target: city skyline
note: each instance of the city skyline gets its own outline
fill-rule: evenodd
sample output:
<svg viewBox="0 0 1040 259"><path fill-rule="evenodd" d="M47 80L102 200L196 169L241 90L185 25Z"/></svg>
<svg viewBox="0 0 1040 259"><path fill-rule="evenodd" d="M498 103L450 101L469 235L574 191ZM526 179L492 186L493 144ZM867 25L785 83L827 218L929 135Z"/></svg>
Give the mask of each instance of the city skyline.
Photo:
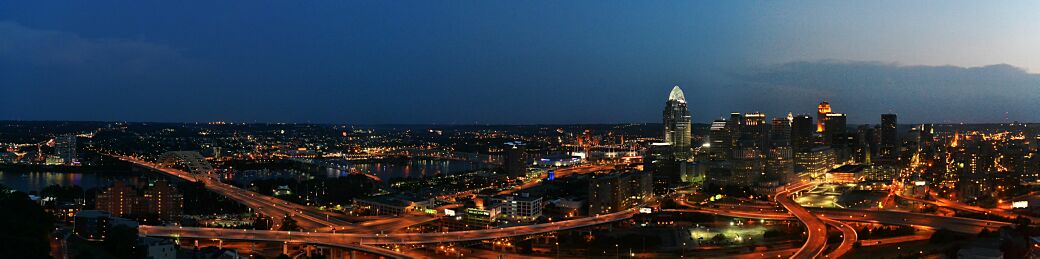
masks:
<svg viewBox="0 0 1040 259"><path fill-rule="evenodd" d="M656 122L660 99L677 82L687 91L693 123L707 123L732 111L759 111L771 115L812 113L813 105L825 99L849 115L849 123L876 123L878 114L897 113L905 123L949 123L1040 122L1032 108L1040 94L1037 55L1040 38L1035 32L1037 4L951 2L933 3L876 2L872 3L768 3L739 1L720 3L671 3L656 5L570 2L551 5L481 2L470 5L334 2L241 6L227 3L207 8L171 3L126 3L98 2L87 4L0 2L0 83L9 89L0 105L0 120L33 120L199 122L209 121L380 124L542 124ZM257 25L265 30L240 30Z"/></svg>

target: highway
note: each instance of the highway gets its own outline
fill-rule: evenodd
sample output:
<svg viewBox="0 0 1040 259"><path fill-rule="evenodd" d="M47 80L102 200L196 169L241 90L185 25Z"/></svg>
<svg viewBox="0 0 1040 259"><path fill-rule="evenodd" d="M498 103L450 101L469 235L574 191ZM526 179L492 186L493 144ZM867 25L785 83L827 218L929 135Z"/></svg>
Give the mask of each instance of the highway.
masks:
<svg viewBox="0 0 1040 259"><path fill-rule="evenodd" d="M993 230L1005 226L1011 226L1011 223L958 217L950 217L918 213L891 211L865 210L828 208L806 208L817 215L844 222L861 222L894 225L927 227L931 229L945 229L956 232L971 234L976 234L983 229ZM661 210L667 212L682 212L703 213L734 217L779 220L792 220L797 219L790 214L775 212L744 211L731 209L723 210L714 208L692 207L688 209L677 209Z"/></svg>
<svg viewBox="0 0 1040 259"><path fill-rule="evenodd" d="M850 226L848 224L831 219L825 218L821 218L825 223L841 231L843 239L839 246L829 253L824 256L827 258L839 258L851 250L858 239L858 235L855 230Z"/></svg>
<svg viewBox="0 0 1040 259"><path fill-rule="evenodd" d="M398 244L421 244L484 240L536 234L591 226L628 219L638 212L634 209L592 217L588 217L549 223L479 230L425 233L396 233L382 234L348 233L301 232L210 228L170 227L166 226L140 226L139 233L147 236L170 237L209 238L215 239L301 242L305 243L342 245L347 244L379 245Z"/></svg>
<svg viewBox="0 0 1040 259"><path fill-rule="evenodd" d="M785 208L807 227L808 237L806 243L790 258L818 258L823 252L827 244L827 239L826 224L812 213L794 201L790 196L794 193L814 187L817 184L813 182L803 182L785 190L778 192L775 196L775 200Z"/></svg>
<svg viewBox="0 0 1040 259"><path fill-rule="evenodd" d="M1005 218L1012 219L1019 217L1029 219L1031 223L1036 223L1040 222L1040 219L1024 215L1020 215L1006 210L995 208L985 208L971 205L941 197L935 192L931 190L927 191L928 196L934 200L927 200L910 196L906 196L897 191L902 186L894 186L892 192L894 193L900 198L908 200L958 210L982 214L990 214Z"/></svg>
<svg viewBox="0 0 1040 259"><path fill-rule="evenodd" d="M280 219L289 214L305 229L318 229L325 228L348 229L352 224L337 218L332 214L320 211L311 207L288 202L280 199L251 192L222 182L207 175L198 175L175 169L162 167L156 164L126 156L109 155L122 160L192 182L202 182L208 189L245 205L263 214L276 219Z"/></svg>
<svg viewBox="0 0 1040 259"><path fill-rule="evenodd" d="M863 246L874 246L915 241L928 240L934 232L930 231L921 231L917 234L913 235L884 238L865 240L860 240L860 244Z"/></svg>

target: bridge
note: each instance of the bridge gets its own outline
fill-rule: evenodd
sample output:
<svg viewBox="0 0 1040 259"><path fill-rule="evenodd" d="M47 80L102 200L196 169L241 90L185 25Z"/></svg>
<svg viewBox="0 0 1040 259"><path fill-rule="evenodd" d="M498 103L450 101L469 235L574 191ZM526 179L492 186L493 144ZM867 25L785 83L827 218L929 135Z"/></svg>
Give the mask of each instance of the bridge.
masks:
<svg viewBox="0 0 1040 259"><path fill-rule="evenodd" d="M201 182L208 189L249 207L267 216L278 219L288 215L292 216L300 223L301 227L310 228L325 228L346 229L354 224L337 218L335 214L318 210L311 207L288 202L280 199L251 192L222 182L208 175L194 174L181 170L163 167L157 164L137 159L133 157L108 154L108 155L133 164L144 167L191 182Z"/></svg>

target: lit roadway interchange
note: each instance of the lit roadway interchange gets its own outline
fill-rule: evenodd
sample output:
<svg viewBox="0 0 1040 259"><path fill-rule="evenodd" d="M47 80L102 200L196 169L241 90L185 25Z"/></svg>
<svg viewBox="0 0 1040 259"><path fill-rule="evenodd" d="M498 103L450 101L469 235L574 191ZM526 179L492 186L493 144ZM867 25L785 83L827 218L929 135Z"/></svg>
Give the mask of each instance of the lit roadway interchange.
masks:
<svg viewBox="0 0 1040 259"><path fill-rule="evenodd" d="M1019 217L1030 220L1030 222L1035 223L1040 222L1040 219L1031 216L1014 214L1015 213L1000 209L996 209L984 208L963 203L952 200L946 199L940 196L933 191L926 189L929 196L932 200L928 200L900 194L897 190L901 188L901 186L894 186L891 192L900 198L912 201L958 210L982 214L990 214L1005 218L1012 219Z"/></svg>
<svg viewBox="0 0 1040 259"><path fill-rule="evenodd" d="M494 239L530 235L591 226L624 220L629 218L637 213L637 209L630 209L619 212L602 215L541 224L477 230L424 233L401 233L379 234L303 232L258 230L208 228L171 227L165 226L140 226L139 233L146 236L241 240L249 240L310 243L332 245L378 245L443 243Z"/></svg>
<svg viewBox="0 0 1040 259"><path fill-rule="evenodd" d="M749 204L733 205L722 208L717 204L712 208L702 207L687 203L684 197L678 197L677 203L690 209L668 209L662 211L671 212L688 212L705 213L735 217L780 220L792 220L797 219L804 223L806 218L815 219L821 224L809 229L819 230L814 237L813 232L809 232L810 238L796 253L794 257L805 258L821 257L822 253L826 246L826 226L820 225L830 225L843 232L843 242L836 249L825 257L837 257L849 251L858 237L854 229L838 221L845 221L910 226L926 227L932 229L945 229L956 232L971 234L977 233L984 229L995 229L1013 224L1005 222L955 217L950 217L927 214L893 211L817 208L804 208L793 202L790 198L791 193L804 190L816 185L808 182L799 184L780 192L776 196L776 201L785 207L789 213L781 211L772 206ZM774 255L784 255L785 251L769 252L770 257ZM915 236L911 238L899 239L906 241L921 240ZM766 253L755 253L764 257Z"/></svg>
<svg viewBox="0 0 1040 259"><path fill-rule="evenodd" d="M997 229L1003 226L1011 226L1013 223L958 217L950 217L918 213L891 211L844 209L818 208L806 208L811 212L819 216L834 220L846 222L857 222L895 225L927 227L933 229L945 229L956 232L971 234L975 234L984 229ZM704 213L734 217L777 220L793 220L797 218L790 214L781 212L752 210L738 206L726 209L709 208L693 206L687 209L671 209L662 211L669 212L681 212Z"/></svg>
<svg viewBox="0 0 1040 259"><path fill-rule="evenodd" d="M141 234L151 236L308 243L343 247L393 257L405 257L392 251L370 246L378 245L445 243L515 237L591 226L628 219L637 212L633 209L610 214L543 224L479 230L427 233L406 233L370 234L374 232L390 231L430 221L433 217L418 217L384 219L354 224L332 217L328 214L309 207L291 203L275 198L257 194L226 184L207 176L198 176L179 170L160 167L154 164L129 157L116 156L121 159L191 181L202 181L208 188L270 216L292 215L300 218L301 225L313 229L327 231L333 226L340 230L349 230L353 233L322 233L232 229L141 226ZM940 228L963 233L976 233L982 229L994 229L1011 223L914 213L887 211L812 208L806 209L792 200L790 195L817 186L815 182L802 182L776 194L773 198L791 214L778 212L767 206L742 206L724 210L700 208L664 211L697 212L748 218L780 219L785 220L797 219L807 226L808 239L792 258L811 258L822 257L827 245L827 224L843 232L843 242L825 257L838 257L849 251L857 238L855 230L840 221L847 221ZM586 166L561 170L564 176L611 169L611 166ZM689 206L683 197L680 204ZM529 186L522 186L519 190Z"/></svg>
<svg viewBox="0 0 1040 259"><path fill-rule="evenodd" d="M808 231L808 237L806 242L795 254L792 258L815 258L820 256L826 248L827 242L827 235L825 223L803 207L791 199L791 195L800 191L810 189L818 184L811 182L804 182L779 192L774 196L776 201L782 205L805 225Z"/></svg>

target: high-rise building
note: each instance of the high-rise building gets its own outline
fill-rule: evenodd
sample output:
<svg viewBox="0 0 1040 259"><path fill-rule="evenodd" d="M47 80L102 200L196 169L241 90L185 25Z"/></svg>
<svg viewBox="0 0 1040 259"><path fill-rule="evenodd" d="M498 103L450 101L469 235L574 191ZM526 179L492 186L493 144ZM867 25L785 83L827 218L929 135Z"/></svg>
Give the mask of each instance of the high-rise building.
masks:
<svg viewBox="0 0 1040 259"><path fill-rule="evenodd" d="M62 163L68 165L76 164L78 161L76 146L77 136L70 134L60 135L55 137L55 151L56 155L62 159Z"/></svg>
<svg viewBox="0 0 1040 259"><path fill-rule="evenodd" d="M721 119L719 120L715 120L711 125L709 129L709 138L710 142L709 149L709 159L714 160L727 160L732 153L732 138L730 128L727 126L729 122Z"/></svg>
<svg viewBox="0 0 1040 259"><path fill-rule="evenodd" d="M836 153L831 147L816 147L811 150L803 152L795 152L795 162L796 166L801 168L802 172L806 173L811 177L821 177L836 165Z"/></svg>
<svg viewBox="0 0 1040 259"><path fill-rule="evenodd" d="M808 115L798 115L793 117L791 128L791 140L793 148L797 151L807 151L815 147L813 118Z"/></svg>
<svg viewBox="0 0 1040 259"><path fill-rule="evenodd" d="M771 123L770 132L770 147L786 147L791 146L791 127L792 121L786 118L774 118Z"/></svg>
<svg viewBox="0 0 1040 259"><path fill-rule="evenodd" d="M838 160L844 162L850 158L848 147L848 134L846 122L847 118L846 114L838 113L830 113L826 115L825 133L824 133L827 144L834 149L837 154Z"/></svg>
<svg viewBox="0 0 1040 259"><path fill-rule="evenodd" d="M766 174L768 180L776 180L784 183L789 182L793 182L798 180L794 170L794 162L793 151L790 146L776 146L771 147L766 157Z"/></svg>
<svg viewBox="0 0 1040 259"><path fill-rule="evenodd" d="M752 186L766 174L766 169L764 164L765 160L765 153L756 147L741 147L734 150L734 154L730 162L732 166L731 171L732 173L730 183L742 186Z"/></svg>
<svg viewBox="0 0 1040 259"><path fill-rule="evenodd" d="M507 176L511 178L515 178L527 175L526 174L528 164L526 158L526 145L521 142L507 142L505 149L505 159L503 165Z"/></svg>
<svg viewBox="0 0 1040 259"><path fill-rule="evenodd" d="M741 134L738 146L742 148L755 148L764 152L768 150L770 138L769 125L766 120L766 115L763 113L754 112L756 113L745 113L741 125Z"/></svg>
<svg viewBox="0 0 1040 259"><path fill-rule="evenodd" d="M588 196L589 215L605 214L619 211L630 208L641 203L649 201L653 196L653 185L651 173L636 171L631 171L623 173L614 173L593 175L589 181Z"/></svg>
<svg viewBox="0 0 1040 259"><path fill-rule="evenodd" d="M898 138L897 123L897 118L896 114L882 114L881 117L880 143L879 154L879 158L884 162L889 163L897 161L899 157L899 152L900 142Z"/></svg>
<svg viewBox="0 0 1040 259"><path fill-rule="evenodd" d="M727 122L726 126L728 129L730 136L730 155L732 155L732 150L739 146L741 136L743 119L743 114L738 112L733 112L730 114L730 118Z"/></svg>
<svg viewBox="0 0 1040 259"><path fill-rule="evenodd" d="M875 127L868 125L860 125L854 134L850 132L850 139L849 146L855 162L860 164L871 165L877 158L878 141Z"/></svg>
<svg viewBox="0 0 1040 259"><path fill-rule="evenodd" d="M127 185L121 181L117 181L114 185L106 189L99 193L96 202L96 206L98 210L108 211L114 215L121 216L148 217L154 217L164 220L172 220L181 215L183 207L183 196L167 182L161 181L149 184L142 189Z"/></svg>
<svg viewBox="0 0 1040 259"><path fill-rule="evenodd" d="M826 131L826 127L825 126L827 117L825 116L832 112L830 104L825 101L818 104L817 131L818 133L822 133Z"/></svg>
<svg viewBox="0 0 1040 259"><path fill-rule="evenodd" d="M688 109L686 100L682 90L677 84L670 92L663 114L664 136L664 142L671 143L676 153L676 157L681 159L689 157L691 149L691 136L692 132L691 123L691 115Z"/></svg>
<svg viewBox="0 0 1040 259"><path fill-rule="evenodd" d="M825 140L826 143L833 148L843 148L846 146L847 132L847 126L846 122L847 118L846 114L836 113L830 113L826 115L826 119Z"/></svg>

